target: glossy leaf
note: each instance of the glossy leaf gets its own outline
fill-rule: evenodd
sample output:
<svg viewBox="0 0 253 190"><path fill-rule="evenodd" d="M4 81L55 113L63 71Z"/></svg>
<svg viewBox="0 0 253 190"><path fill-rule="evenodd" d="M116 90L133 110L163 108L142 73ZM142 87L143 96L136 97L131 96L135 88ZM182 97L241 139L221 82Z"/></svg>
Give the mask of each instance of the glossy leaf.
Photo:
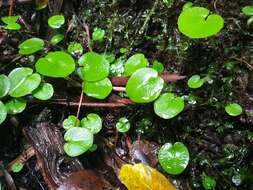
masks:
<svg viewBox="0 0 253 190"><path fill-rule="evenodd" d="M5 17L1 17L1 19L4 23L8 25L8 24L12 24L17 22L20 17L21 16L3 16Z"/></svg>
<svg viewBox="0 0 253 190"><path fill-rule="evenodd" d="M4 104L0 101L0 124L2 124L5 120L7 116L7 110Z"/></svg>
<svg viewBox="0 0 253 190"><path fill-rule="evenodd" d="M126 164L122 166L120 170L119 177L122 183L126 186L128 190L176 190L176 188L171 184L169 180L158 171L146 165L139 163L141 164L129 165L131 164Z"/></svg>
<svg viewBox="0 0 253 190"><path fill-rule="evenodd" d="M24 165L21 163L17 162L15 163L11 166L11 168L12 172L16 173L20 172L23 168Z"/></svg>
<svg viewBox="0 0 253 190"><path fill-rule="evenodd" d="M162 63L156 60L155 60L153 64L152 68L158 72L158 73L162 73L164 71L164 67Z"/></svg>
<svg viewBox="0 0 253 190"><path fill-rule="evenodd" d="M130 128L130 124L129 120L125 117L121 117L123 118L120 118L118 122L116 124L116 128L119 132L124 133L126 133Z"/></svg>
<svg viewBox="0 0 253 190"><path fill-rule="evenodd" d="M162 78L158 76L158 72L153 69L149 68L143 68L134 72L129 79L126 86L126 92L129 98L133 101L139 103L148 103L154 101L160 94L163 88L164 82Z"/></svg>
<svg viewBox="0 0 253 190"><path fill-rule="evenodd" d="M88 129L93 134L97 134L102 128L102 120L99 115L92 113L91 113L86 116L88 117L83 118L81 121L81 127Z"/></svg>
<svg viewBox="0 0 253 190"><path fill-rule="evenodd" d="M28 39L23 42L18 46L19 50L19 54L23 55L27 55L32 54L44 48L44 41L42 39L38 38L31 38L29 39Z"/></svg>
<svg viewBox="0 0 253 190"><path fill-rule="evenodd" d="M194 75L191 77L190 78L187 83L188 85L188 87L195 89L200 88L204 83L204 79L201 79L199 75Z"/></svg>
<svg viewBox="0 0 253 190"><path fill-rule="evenodd" d="M75 62L73 58L68 54L62 51L56 51L54 52L50 52L43 58L41 58L36 62L35 67L37 72L41 74L49 77L60 78L64 78L71 74L75 69Z"/></svg>
<svg viewBox="0 0 253 190"><path fill-rule="evenodd" d="M46 100L50 99L53 95L54 94L54 90L53 86L49 83L41 83L38 88L35 89L32 93L32 95L36 98L40 100Z"/></svg>
<svg viewBox="0 0 253 190"><path fill-rule="evenodd" d="M11 88L9 94L13 97L21 97L29 94L33 92L32 91L38 87L41 81L41 79L40 75L36 73L34 75L32 69L27 67L20 67L11 71L9 75L8 76L10 80L11 84Z"/></svg>
<svg viewBox="0 0 253 190"><path fill-rule="evenodd" d="M189 153L187 148L183 143L177 142L173 145L171 143L167 143L160 148L158 155L159 162L164 170L168 173L173 175L177 175L183 172L186 168L189 162Z"/></svg>
<svg viewBox="0 0 253 190"><path fill-rule="evenodd" d="M17 23L17 22L20 17L18 16L4 16L6 17L1 17L1 20L7 25L3 27L6 29L11 30L19 30L21 27L21 25Z"/></svg>
<svg viewBox="0 0 253 190"><path fill-rule="evenodd" d="M71 142L66 142L64 145L64 150L68 156L73 157L79 156L88 151L88 150L93 146L88 144L84 141L75 142L73 141L69 141Z"/></svg>
<svg viewBox="0 0 253 190"><path fill-rule="evenodd" d="M87 52L89 53L85 53L78 61L79 65L82 66L80 70L82 77L84 80L92 82L97 81L99 81L105 78L109 75L109 63L105 58L105 57L94 52Z"/></svg>
<svg viewBox="0 0 253 190"><path fill-rule="evenodd" d="M53 15L55 16L51 16L48 20L48 25L52 28L57 29L59 28L65 23L65 19L63 15Z"/></svg>
<svg viewBox="0 0 253 190"><path fill-rule="evenodd" d="M11 115L17 114L23 112L26 107L26 102L22 99L13 99L9 101L5 104L5 106L7 110L8 114L13 114Z"/></svg>
<svg viewBox="0 0 253 190"><path fill-rule="evenodd" d="M66 131L67 130L73 127L78 127L80 125L80 121L76 116L72 115L69 115L71 116L67 116L69 117L63 121L63 127Z"/></svg>
<svg viewBox="0 0 253 190"><path fill-rule="evenodd" d="M55 45L62 41L64 39L64 35L60 34L57 34L53 36L50 41L51 41L51 43Z"/></svg>
<svg viewBox="0 0 253 190"><path fill-rule="evenodd" d="M253 16L253 6L246 6L242 8L242 12L246 15L249 16Z"/></svg>
<svg viewBox="0 0 253 190"><path fill-rule="evenodd" d="M91 97L99 99L104 99L111 93L112 89L112 85L111 81L107 78L104 79L100 81L94 82L86 82L88 81L83 82L82 87L83 85L83 90L85 94Z"/></svg>
<svg viewBox="0 0 253 190"><path fill-rule="evenodd" d="M2 74L0 76L0 98L2 98L7 95L10 90L11 86L11 84L10 80L6 75Z"/></svg>
<svg viewBox="0 0 253 190"><path fill-rule="evenodd" d="M65 152L70 156L78 156L89 150L92 146L93 142L93 135L88 129L79 127L74 127L69 129L68 129L64 136L65 141L67 141L67 143L65 143L64 148Z"/></svg>
<svg viewBox="0 0 253 190"><path fill-rule="evenodd" d="M208 9L201 7L191 7L184 10L182 11L178 19L178 25L180 32L181 32L185 35L191 38L204 38L217 34L222 29L224 25L224 21L222 17L220 15L214 14L210 14L210 12Z"/></svg>
<svg viewBox="0 0 253 190"><path fill-rule="evenodd" d="M77 42L71 42L68 46L67 51L68 49L68 52L75 55L75 54L80 55L83 53L83 48L81 44Z"/></svg>
<svg viewBox="0 0 253 190"><path fill-rule="evenodd" d="M129 58L125 64L125 75L128 76L129 76L137 70L141 68L147 67L149 63L148 64L148 60L145 58L144 54L138 53L136 54L135 54Z"/></svg>
<svg viewBox="0 0 253 190"><path fill-rule="evenodd" d="M184 102L183 98L175 96L174 94L170 93L164 93L155 101L154 106L154 110L156 114L160 117L164 119L170 119L176 116L181 112L183 111L184 107Z"/></svg>
<svg viewBox="0 0 253 190"><path fill-rule="evenodd" d="M238 104L236 103L232 103L227 105L226 104L225 110L227 113L228 114L231 116L237 116L241 115L243 110L242 111L242 107Z"/></svg>
<svg viewBox="0 0 253 190"><path fill-rule="evenodd" d="M17 23L13 23L9 24L3 27L6 29L9 30L20 30L21 29L21 25Z"/></svg>
<svg viewBox="0 0 253 190"><path fill-rule="evenodd" d="M104 37L105 33L105 30L104 30L100 28L98 28L96 27L93 32L92 35L92 39L95 41L102 41Z"/></svg>

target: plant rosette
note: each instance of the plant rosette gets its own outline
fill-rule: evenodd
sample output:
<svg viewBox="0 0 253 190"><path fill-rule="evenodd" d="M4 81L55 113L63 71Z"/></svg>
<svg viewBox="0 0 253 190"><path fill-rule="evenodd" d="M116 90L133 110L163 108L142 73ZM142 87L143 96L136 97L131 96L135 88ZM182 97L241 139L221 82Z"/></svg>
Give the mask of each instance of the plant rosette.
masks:
<svg viewBox="0 0 253 190"><path fill-rule="evenodd" d="M180 15L178 19L178 25L179 31L185 35L190 38L204 38L212 36L220 32L224 25L224 21L222 17L220 15L214 14L210 14L210 12L208 9L201 7L196 7L192 6L194 7L189 7L183 10Z"/></svg>

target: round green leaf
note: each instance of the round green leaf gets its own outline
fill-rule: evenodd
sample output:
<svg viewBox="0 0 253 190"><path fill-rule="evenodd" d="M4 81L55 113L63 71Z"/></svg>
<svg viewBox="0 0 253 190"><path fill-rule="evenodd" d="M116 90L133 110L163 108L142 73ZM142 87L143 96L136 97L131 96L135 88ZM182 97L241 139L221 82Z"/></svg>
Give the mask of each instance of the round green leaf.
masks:
<svg viewBox="0 0 253 190"><path fill-rule="evenodd" d="M13 114L11 115L17 114L23 112L23 111L26 107L26 102L22 99L13 99L9 101L5 104L5 106L7 110L8 114Z"/></svg>
<svg viewBox="0 0 253 190"><path fill-rule="evenodd" d="M4 104L0 101L0 124L3 123L7 116L7 110Z"/></svg>
<svg viewBox="0 0 253 190"><path fill-rule="evenodd" d="M111 93L112 89L112 85L111 81L107 78L104 79L96 82L88 82L84 81L82 85L83 86L83 90L85 94L91 97L99 99L104 99Z"/></svg>
<svg viewBox="0 0 253 190"><path fill-rule="evenodd" d="M40 75L36 73L34 74L33 75L33 70L30 68L24 67L20 67L13 70L12 70L8 76L10 80L11 84L11 88L9 94L13 97L21 97L29 94L33 92L32 91L38 87L41 81L41 79Z"/></svg>
<svg viewBox="0 0 253 190"><path fill-rule="evenodd" d="M167 143L163 145L159 151L158 156L158 158L159 162L164 170L168 173L173 175L177 175L183 172L187 166L189 162L189 153L187 148L184 144L180 142L176 142L173 146L171 143Z"/></svg>
<svg viewBox="0 0 253 190"><path fill-rule="evenodd" d="M92 35L92 39L95 41L102 41L104 37L105 33L105 30L104 30L100 28L98 28L96 27L93 32Z"/></svg>
<svg viewBox="0 0 253 190"><path fill-rule="evenodd" d="M55 45L62 41L64 39L64 35L60 34L56 34L58 35L54 35L51 39L51 41L50 39L51 43Z"/></svg>
<svg viewBox="0 0 253 190"><path fill-rule="evenodd" d="M129 120L125 117L121 117L123 118L120 118L118 122L116 124L116 128L119 132L124 133L125 133L129 130L131 125L130 124Z"/></svg>
<svg viewBox="0 0 253 190"><path fill-rule="evenodd" d="M76 116L72 115L69 115L71 116L67 116L69 117L63 121L63 127L66 131L67 130L73 127L78 127L80 125L80 121Z"/></svg>
<svg viewBox="0 0 253 190"><path fill-rule="evenodd" d="M78 141L76 142L81 141L85 141L87 145L88 144L92 145L93 143L93 135L88 129L79 127L71 127L71 128L67 130L64 136L65 141Z"/></svg>
<svg viewBox="0 0 253 190"><path fill-rule="evenodd" d="M130 78L129 79L126 86L126 92L129 98L133 101L139 103L148 103L154 101L160 94L163 88L164 82L162 78L158 76L158 72L153 69L149 68L143 68L134 72Z"/></svg>
<svg viewBox="0 0 253 190"><path fill-rule="evenodd" d="M102 120L99 115L92 113L91 113L87 115L87 117L82 119L81 122L81 127L83 127L89 130L93 134L97 134L102 128Z"/></svg>
<svg viewBox="0 0 253 190"><path fill-rule="evenodd" d="M216 182L214 178L210 176L204 175L204 177L202 179L202 183L203 187L207 190L214 190L216 186Z"/></svg>
<svg viewBox="0 0 253 190"><path fill-rule="evenodd" d="M195 89L199 88L204 84L204 80L199 77L201 76L197 75L194 75L188 80L187 85L188 83L188 87Z"/></svg>
<svg viewBox="0 0 253 190"><path fill-rule="evenodd" d="M64 150L68 156L73 157L79 156L88 151L92 146L92 143L91 145L86 143L87 142L83 141L76 142L71 141L64 144Z"/></svg>
<svg viewBox="0 0 253 190"><path fill-rule="evenodd" d="M36 63L35 65L36 71L43 75L56 78L64 78L71 74L75 69L75 62L73 58L68 54L62 51L54 51L56 52L51 52L47 54L44 58L40 58Z"/></svg>
<svg viewBox="0 0 253 190"><path fill-rule="evenodd" d="M23 42L18 46L19 50L19 54L23 55L27 55L32 54L44 48L44 41L42 39L38 38L31 38L29 39L28 39Z"/></svg>
<svg viewBox="0 0 253 190"><path fill-rule="evenodd" d="M183 111L184 107L184 102L183 98L175 96L174 94L170 93L164 93L155 101L154 106L154 110L156 114L160 117L164 119L170 119L176 116L181 112Z"/></svg>
<svg viewBox="0 0 253 190"><path fill-rule="evenodd" d="M73 156L78 156L82 154L91 148L93 143L93 135L88 129L84 128L77 127L73 127L73 128L68 129L64 136L64 139L70 142L65 143L64 145L64 149L66 153L70 156L75 157Z"/></svg>
<svg viewBox="0 0 253 190"><path fill-rule="evenodd" d="M35 89L32 93L32 95L36 98L40 100L46 100L50 99L53 95L54 94L54 90L53 86L49 83L41 83L38 88Z"/></svg>
<svg viewBox="0 0 253 190"><path fill-rule="evenodd" d="M189 9L187 8L191 8L193 5L193 3L192 2L188 2L184 4L182 9L183 11Z"/></svg>
<svg viewBox="0 0 253 190"><path fill-rule="evenodd" d="M242 12L246 15L249 16L253 16L253 6L246 6L242 8Z"/></svg>
<svg viewBox="0 0 253 190"><path fill-rule="evenodd" d="M1 76L0 74L0 98L1 98L7 95L10 90L11 86L11 84L10 80L6 75L2 74Z"/></svg>
<svg viewBox="0 0 253 190"><path fill-rule="evenodd" d="M69 53L74 54L81 55L83 52L83 48L81 44L77 42L71 42L68 46L67 50L68 50Z"/></svg>
<svg viewBox="0 0 253 190"><path fill-rule="evenodd" d="M23 168L24 165L22 163L16 162L18 163L14 163L11 167L12 172L16 173L20 172Z"/></svg>
<svg viewBox="0 0 253 190"><path fill-rule="evenodd" d="M237 116L241 115L242 111L243 111L241 106L239 104L235 103L231 103L231 104L226 105L225 110L230 116Z"/></svg>
<svg viewBox="0 0 253 190"><path fill-rule="evenodd" d="M109 75L109 63L105 58L105 57L94 52L89 52L80 57L80 58L78 61L79 65L82 66L80 70L82 78L84 80L92 82L101 80L105 78Z"/></svg>
<svg viewBox="0 0 253 190"><path fill-rule="evenodd" d="M141 68L147 67L149 63L148 64L148 60L145 58L144 54L140 53L136 53L138 54L135 54L129 58L125 64L125 75L128 76L129 76L137 70Z"/></svg>
<svg viewBox="0 0 253 190"><path fill-rule="evenodd" d="M162 73L164 71L164 67L162 63L156 60L155 60L153 64L152 68L158 72L158 73Z"/></svg>
<svg viewBox="0 0 253 190"><path fill-rule="evenodd" d="M215 14L210 14L210 12L208 9L201 7L191 7L184 10L182 11L178 19L178 25L180 32L181 32L185 35L191 38L205 38L214 35L220 31L223 27L224 26L224 22L223 18L219 15Z"/></svg>
<svg viewBox="0 0 253 190"><path fill-rule="evenodd" d="M65 19L63 15L55 15L51 17L48 19L48 25L52 28L57 29L61 27L65 22Z"/></svg>
<svg viewBox="0 0 253 190"><path fill-rule="evenodd" d="M20 30L21 29L21 25L17 23L13 23L9 24L3 27L6 29L9 30Z"/></svg>

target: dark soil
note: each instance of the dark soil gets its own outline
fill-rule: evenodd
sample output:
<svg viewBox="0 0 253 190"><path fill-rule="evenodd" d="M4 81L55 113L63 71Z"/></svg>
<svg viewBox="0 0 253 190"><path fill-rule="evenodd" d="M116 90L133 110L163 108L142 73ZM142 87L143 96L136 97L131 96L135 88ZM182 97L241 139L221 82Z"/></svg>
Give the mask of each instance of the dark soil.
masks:
<svg viewBox="0 0 253 190"><path fill-rule="evenodd" d="M115 123L120 117L125 116L130 119L132 126L129 136L131 140L135 141L139 134L144 139L162 145L167 142L182 142L188 147L190 154L190 162L186 170L179 176L168 176L179 189L203 189L201 179L204 173L214 177L217 183L216 190L253 190L253 184L253 61L253 28L246 25L247 17L242 15L241 8L250 3L244 0L231 1L219 0L205 1L195 0L194 4L205 7L212 11L221 14L225 21L225 26L221 33L211 38L199 40L192 40L179 33L177 26L177 19L182 7L186 1L176 0L170 8L160 0L152 15L145 25L143 24L154 4L151 0L75 0L71 1L64 1L60 11L56 7L46 8L37 12L32 4L14 4L14 15L21 15L27 24L27 28L23 27L21 32L8 32L8 39L0 44L0 73L9 73L14 67L25 66L33 67L33 57L18 57L17 47L20 42L32 36L36 36L48 40L53 33L47 26L47 17L61 11L70 23L73 14L84 19L91 31L98 26L106 30L106 40L102 43L95 43L93 50L99 52L114 52L118 58L120 56L119 49L123 47L127 48L130 56L135 52L143 52L151 62L156 59L163 63L168 71L189 77L194 74L207 75L212 79L198 90L190 90L187 86L187 79L168 85L165 91L171 90L179 95L185 95L188 102L184 112L177 117L169 120L163 120L154 114L152 105L138 105L114 109L102 109L82 108L81 117L92 111L100 113L104 119L104 129L99 135L113 141L115 137ZM21 153L28 144L22 133L22 129L31 124L46 105L51 111L51 119L55 124L59 124L70 114L76 114L76 108L34 103L27 97L30 103L23 113L9 118L1 127L0 140L0 160L6 165ZM11 173L17 187L28 189L48 189L40 173L36 168L36 160L33 158L26 163L22 172L15 174ZM67 81L47 79L55 85L56 96L62 96L69 99L80 94L80 89L67 88ZM78 41L84 43L84 29L78 24L66 34L67 38L60 47L66 48L70 41ZM244 113L239 117L230 117L224 111L224 105L230 101L239 103L244 109ZM101 156L100 151L83 155L79 159L86 168L96 168L93 158ZM118 151L123 154L127 154L124 142L126 137L119 135ZM8 7L1 6L0 16L8 15ZM5 186L3 176L0 183ZM0 35L6 31L0 28ZM68 24L62 31L66 32ZM157 168L162 171L159 165Z"/></svg>

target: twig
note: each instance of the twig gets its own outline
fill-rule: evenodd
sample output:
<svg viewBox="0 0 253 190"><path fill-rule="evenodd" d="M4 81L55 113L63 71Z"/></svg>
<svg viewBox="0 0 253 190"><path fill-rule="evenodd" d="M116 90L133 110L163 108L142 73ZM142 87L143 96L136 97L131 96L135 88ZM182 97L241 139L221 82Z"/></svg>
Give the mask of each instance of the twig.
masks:
<svg viewBox="0 0 253 190"><path fill-rule="evenodd" d="M9 10L9 16L11 16L13 12L13 10L14 0L9 0L10 3L8 4L10 5Z"/></svg>
<svg viewBox="0 0 253 190"><path fill-rule="evenodd" d="M153 7L152 8L146 18L143 25L140 30L139 33L139 34L143 34L146 28L146 26L148 23L151 17L154 13L159 1L160 0L156 0L154 3Z"/></svg>
<svg viewBox="0 0 253 190"><path fill-rule="evenodd" d="M11 168L14 164L19 163L24 164L28 160L35 155L35 151L34 151L33 147L31 147L27 148L27 149L23 151L23 153L16 158L7 165L7 171L10 172L11 170ZM0 172L0 177L4 175L4 174Z"/></svg>
<svg viewBox="0 0 253 190"><path fill-rule="evenodd" d="M82 106L83 98L83 89L82 89L79 102L78 104L78 108L77 112L76 117L79 118L81 106Z"/></svg>

